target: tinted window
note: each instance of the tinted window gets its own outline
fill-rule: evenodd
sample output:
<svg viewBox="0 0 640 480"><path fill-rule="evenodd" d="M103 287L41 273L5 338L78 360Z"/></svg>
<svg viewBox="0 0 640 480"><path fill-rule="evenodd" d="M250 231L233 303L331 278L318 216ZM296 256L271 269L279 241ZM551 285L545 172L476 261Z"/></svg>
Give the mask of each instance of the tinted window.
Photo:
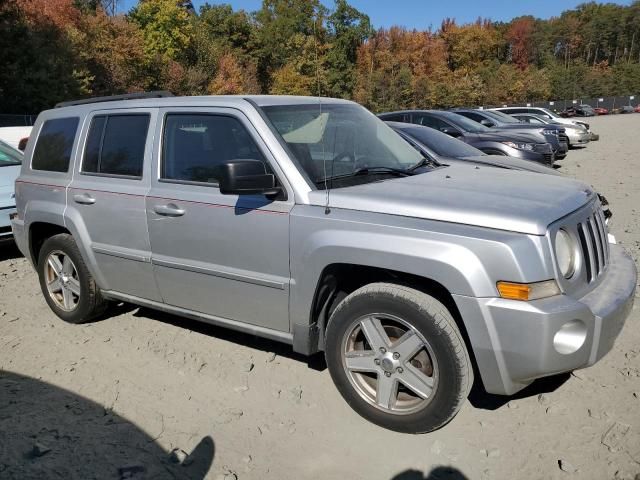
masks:
<svg viewBox="0 0 640 480"><path fill-rule="evenodd" d="M385 121L401 122L405 122L407 121L406 114L390 114L386 115L380 115L379 117Z"/></svg>
<svg viewBox="0 0 640 480"><path fill-rule="evenodd" d="M32 169L59 172L67 172L69 166L72 149L79 121L77 117L71 118L62 118L45 121L41 129L35 148L32 161Z"/></svg>
<svg viewBox="0 0 640 480"><path fill-rule="evenodd" d="M487 119L483 116L479 114L472 112L455 112L458 114L468 118L477 122L482 122L480 121L485 120Z"/></svg>
<svg viewBox="0 0 640 480"><path fill-rule="evenodd" d="M437 118L433 117L429 115L419 114L413 114L413 123L429 127L437 130L441 130L445 128L453 128L449 124Z"/></svg>
<svg viewBox="0 0 640 480"><path fill-rule="evenodd" d="M82 169L82 172L126 176L141 177L143 168L145 146L149 122L149 115L143 114L141 115L119 115L97 116L93 119L89 130Z"/></svg>
<svg viewBox="0 0 640 480"><path fill-rule="evenodd" d="M16 165L20 165L22 161L22 154L18 151L14 149L10 146L0 141L0 167L5 166Z"/></svg>
<svg viewBox="0 0 640 480"><path fill-rule="evenodd" d="M401 131L423 144L440 156L452 158L461 158L485 155L483 152L471 146L460 140L453 138L448 135L431 128L410 127L412 128L402 129Z"/></svg>
<svg viewBox="0 0 640 480"><path fill-rule="evenodd" d="M261 152L241 122L233 117L207 114L169 114L166 118L164 130L162 168L161 178L165 179L212 183L217 183L216 170L219 165L232 160L245 159L259 160L267 164Z"/></svg>

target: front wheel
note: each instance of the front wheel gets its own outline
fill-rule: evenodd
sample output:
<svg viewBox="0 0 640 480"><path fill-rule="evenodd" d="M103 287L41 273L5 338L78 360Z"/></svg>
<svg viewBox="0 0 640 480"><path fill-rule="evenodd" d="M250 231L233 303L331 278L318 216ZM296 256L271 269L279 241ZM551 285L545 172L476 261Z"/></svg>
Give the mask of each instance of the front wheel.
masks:
<svg viewBox="0 0 640 480"><path fill-rule="evenodd" d="M405 433L423 433L433 431L447 424L457 413L466 399L473 382L473 372L470 359L461 334L451 314L443 304L431 296L410 288L393 284L379 283L363 287L346 297L333 313L327 327L325 357L333 380L343 397L355 411L368 420L387 429Z"/></svg>

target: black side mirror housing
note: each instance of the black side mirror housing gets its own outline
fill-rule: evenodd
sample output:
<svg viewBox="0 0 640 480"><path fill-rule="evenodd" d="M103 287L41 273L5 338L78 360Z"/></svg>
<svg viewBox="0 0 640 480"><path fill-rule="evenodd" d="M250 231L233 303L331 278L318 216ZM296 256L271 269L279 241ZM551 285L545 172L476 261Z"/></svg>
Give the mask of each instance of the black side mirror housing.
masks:
<svg viewBox="0 0 640 480"><path fill-rule="evenodd" d="M256 195L275 196L283 190L277 184L275 174L267 172L264 162L257 160L240 159L227 162L217 167L217 176L220 193L228 195Z"/></svg>
<svg viewBox="0 0 640 480"><path fill-rule="evenodd" d="M483 119L479 122L483 125L487 127L494 127L495 125L494 123L489 120L485 119Z"/></svg>
<svg viewBox="0 0 640 480"><path fill-rule="evenodd" d="M456 129L449 127L445 127L441 129L442 132L450 136L455 137L460 137L461 135L461 133Z"/></svg>

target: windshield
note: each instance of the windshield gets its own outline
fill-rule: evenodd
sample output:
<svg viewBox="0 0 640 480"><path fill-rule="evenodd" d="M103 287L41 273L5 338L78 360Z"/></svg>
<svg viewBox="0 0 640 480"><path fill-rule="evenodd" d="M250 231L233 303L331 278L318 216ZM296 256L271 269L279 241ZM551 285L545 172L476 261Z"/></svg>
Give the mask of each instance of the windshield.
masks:
<svg viewBox="0 0 640 480"><path fill-rule="evenodd" d="M522 123L521 121L517 119L510 115L497 111L484 111L484 113L493 118L494 118L503 123L515 124Z"/></svg>
<svg viewBox="0 0 640 480"><path fill-rule="evenodd" d="M467 132L476 133L481 133L490 132L491 129L475 121L461 115L455 113L449 112L436 112L440 115L445 119L449 121L463 130Z"/></svg>
<svg viewBox="0 0 640 480"><path fill-rule="evenodd" d="M562 118L554 112L553 112L550 110L545 108L541 108L540 110L550 116L551 118L560 119Z"/></svg>
<svg viewBox="0 0 640 480"><path fill-rule="evenodd" d="M401 131L421 143L440 156L452 158L462 158L485 155L483 152L463 142L448 135L428 127L412 127L400 129Z"/></svg>
<svg viewBox="0 0 640 480"><path fill-rule="evenodd" d="M20 165L22 161L23 155L18 151L3 142L0 142L0 167L5 166L16 165Z"/></svg>
<svg viewBox="0 0 640 480"><path fill-rule="evenodd" d="M381 120L359 105L353 104L319 104L307 104L263 107L263 110L298 162L312 182L320 188L324 188L323 181L333 177L352 174L366 169L393 170L406 170L422 161L422 156ZM372 180L380 180L373 175Z"/></svg>

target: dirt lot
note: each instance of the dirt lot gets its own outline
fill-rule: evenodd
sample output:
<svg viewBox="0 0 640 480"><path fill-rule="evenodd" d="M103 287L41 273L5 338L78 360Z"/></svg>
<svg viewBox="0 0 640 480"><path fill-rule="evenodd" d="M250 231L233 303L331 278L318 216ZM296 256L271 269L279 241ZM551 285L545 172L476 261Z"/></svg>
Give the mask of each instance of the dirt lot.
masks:
<svg viewBox="0 0 640 480"><path fill-rule="evenodd" d="M0 264L0 479L89 478L289 479L324 478L418 480L426 478L474 479L640 479L640 307L636 306L613 352L592 368L534 384L515 398L501 398L475 392L452 423L436 433L418 436L394 434L368 423L351 411L334 388L320 357L308 361L278 344L146 310L122 307L108 319L82 326L65 325L52 314L42 298L35 273L13 247L1 247ZM602 140L570 153L560 170L591 183L608 197L615 215L611 232L640 260L640 114L590 120Z"/></svg>

